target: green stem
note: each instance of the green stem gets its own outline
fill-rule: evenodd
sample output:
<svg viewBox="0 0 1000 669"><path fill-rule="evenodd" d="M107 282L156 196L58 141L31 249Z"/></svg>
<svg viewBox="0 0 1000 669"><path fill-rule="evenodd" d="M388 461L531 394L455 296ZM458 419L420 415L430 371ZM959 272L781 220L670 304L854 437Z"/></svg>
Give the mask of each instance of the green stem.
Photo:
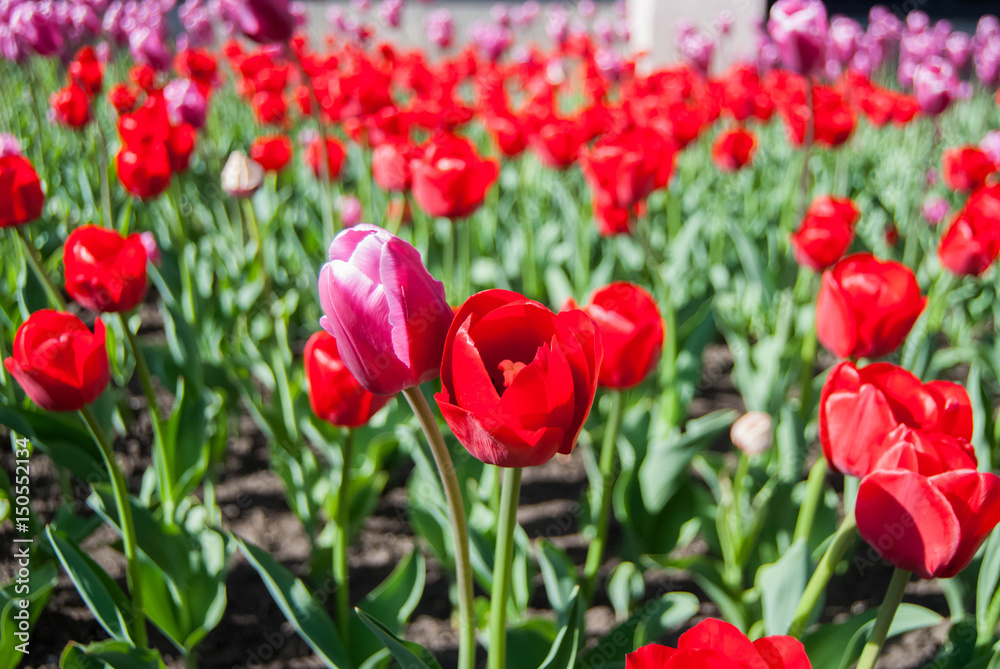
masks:
<svg viewBox="0 0 1000 669"><path fill-rule="evenodd" d="M348 550L349 533L348 528L350 516L350 473L353 445L353 430L347 429L342 445L343 463L338 498L337 514L335 525L333 567L335 584L337 588L337 620L342 639L345 644L350 644L350 612Z"/></svg>
<svg viewBox="0 0 1000 669"><path fill-rule="evenodd" d="M828 470L828 466L825 457L820 457L810 470L806 485L806 494L800 509L794 533L794 540L802 539L807 541L810 535L818 506L823 494L825 478Z"/></svg>
<svg viewBox="0 0 1000 669"><path fill-rule="evenodd" d="M976 647L978 651L984 652L994 644L995 640L995 631L1000 620L1000 590L997 590L994 594L986 613L985 620L980 622L978 629Z"/></svg>
<svg viewBox="0 0 1000 669"><path fill-rule="evenodd" d="M458 592L460 634L458 669L473 669L475 665L475 630L472 575L467 521L459 483L451 457L433 413L418 386L402 391L422 428L431 448L441 478L452 523Z"/></svg>
<svg viewBox="0 0 1000 669"><path fill-rule="evenodd" d="M124 317L119 313L119 322L125 333L135 361L135 368L146 399L150 420L153 430L156 471L159 482L161 500L165 519L172 526L175 522L176 501L173 492L174 477L163 438L162 425L163 418L156 397L156 393L151 381L151 374L143 353L140 348L136 337L129 327Z"/></svg>
<svg viewBox="0 0 1000 669"><path fill-rule="evenodd" d="M49 278L47 273L42 266L34 247L21 226L15 226L16 233L21 243L22 254L25 260L42 284L55 308L61 311L67 311L67 306L59 291Z"/></svg>
<svg viewBox="0 0 1000 669"><path fill-rule="evenodd" d="M109 161L105 134L99 118L95 117L93 120L93 124L96 129L95 143L97 146L97 151L100 162L100 180L102 211L102 217L106 228L113 229L114 225L111 208L109 178ZM96 103L94 106L99 107Z"/></svg>
<svg viewBox="0 0 1000 669"><path fill-rule="evenodd" d="M624 402L623 398L624 392L615 390L610 392L611 405L606 424L600 452L599 469L601 477L601 486L598 490L596 524L596 533L588 549L584 572L584 592L587 599L592 596L597 576L604 554L607 538L614 482L614 466L617 449L616 441L621 421Z"/></svg>
<svg viewBox="0 0 1000 669"><path fill-rule="evenodd" d="M143 605L136 533L124 477L116 462L114 452L90 405L85 405L79 413L91 432L98 446L108 471L117 508L127 566L128 585L132 600L134 620L133 630L137 647L144 648L148 646Z"/></svg>
<svg viewBox="0 0 1000 669"><path fill-rule="evenodd" d="M494 570L490 604L490 618L489 622L490 644L487 668L492 669L506 669L506 644L507 604L509 593L514 547L514 533L517 523L516 518L522 470L518 468L511 468L504 471L494 565Z"/></svg>
<svg viewBox="0 0 1000 669"><path fill-rule="evenodd" d="M665 343L662 358L663 371L661 376L664 392L661 398L661 414L665 431L680 424L682 417L682 408L676 385L678 347L677 326L675 309L670 288L667 285L664 298L660 303L665 326Z"/></svg>
<svg viewBox="0 0 1000 669"><path fill-rule="evenodd" d="M454 298L458 288L455 279L455 262L456 250L455 240L456 232L454 222L449 222L448 233L442 254L443 264L442 270L446 292Z"/></svg>
<svg viewBox="0 0 1000 669"><path fill-rule="evenodd" d="M911 578L911 571L896 568L884 599L879 609L878 616L872 631L859 659L856 669L874 669L897 609L902 600L905 588Z"/></svg>
<svg viewBox="0 0 1000 669"><path fill-rule="evenodd" d="M460 255L460 270L462 279L460 297L464 300L470 293L472 288L471 271L472 245L472 226L469 221L453 224L458 232L458 251Z"/></svg>
<svg viewBox="0 0 1000 669"><path fill-rule="evenodd" d="M807 426L812 416L812 402L815 358L817 351L817 337L814 319L803 334L801 352L801 360L799 384L800 388L800 403L799 408L803 429Z"/></svg>
<svg viewBox="0 0 1000 669"><path fill-rule="evenodd" d="M795 611L788 634L794 637L800 637L805 630L811 616L835 571L837 565L844 554L853 542L857 526L854 514L850 512L844 519L834 536L810 579Z"/></svg>

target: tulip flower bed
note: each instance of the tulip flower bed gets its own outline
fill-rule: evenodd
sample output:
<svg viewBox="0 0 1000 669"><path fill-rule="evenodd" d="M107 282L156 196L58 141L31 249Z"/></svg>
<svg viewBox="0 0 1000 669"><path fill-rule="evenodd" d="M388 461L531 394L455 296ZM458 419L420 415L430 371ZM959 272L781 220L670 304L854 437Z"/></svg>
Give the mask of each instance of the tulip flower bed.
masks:
<svg viewBox="0 0 1000 669"><path fill-rule="evenodd" d="M916 12L902 18L876 7L867 26L827 14L819 0L778 0L761 37L760 60L712 70L713 36L684 28L677 43L685 62L644 72L624 56L609 19L581 1L577 27L564 8L548 13L551 47L515 49L512 28L534 20L535 4L496 9L467 47L452 46L450 18L436 11L427 26L440 54L394 48L370 24L335 15L337 34L324 46L300 36L294 2L187 1L179 11L187 33L171 38L162 6L113 3L101 25L90 2L61 17L35 2L0 10L0 428L0 529L7 582L0 584L0 667L55 665L66 667L256 666L676 669L680 667L994 669L1000 665L1000 426L1000 354L996 334L1000 245L1000 21L985 16L970 36ZM235 35L211 49L214 11ZM403 3L385 0L379 14L389 27L399 21Z"/></svg>

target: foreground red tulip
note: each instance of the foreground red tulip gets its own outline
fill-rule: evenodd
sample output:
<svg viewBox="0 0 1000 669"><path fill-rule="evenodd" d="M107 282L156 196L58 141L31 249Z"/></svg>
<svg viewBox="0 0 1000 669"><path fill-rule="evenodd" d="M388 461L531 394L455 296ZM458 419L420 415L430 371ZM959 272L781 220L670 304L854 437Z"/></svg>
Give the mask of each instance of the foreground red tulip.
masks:
<svg viewBox="0 0 1000 669"><path fill-rule="evenodd" d="M31 164L24 156L14 153L0 156L0 228L19 225L32 221L41 215L45 199L38 176Z"/></svg>
<svg viewBox="0 0 1000 669"><path fill-rule="evenodd" d="M286 136L280 135L258 137L253 143L250 150L250 157L266 171L271 172L279 172L287 165L291 158L293 150L291 140Z"/></svg>
<svg viewBox="0 0 1000 669"><path fill-rule="evenodd" d="M458 311L448 333L441 365L442 391L434 396L443 415L457 439L477 460L503 467L522 467L544 464L557 453L571 453L593 403L602 356L601 342L592 319L578 309L555 314L540 304L511 291L493 289L471 296Z"/></svg>
<svg viewBox="0 0 1000 669"><path fill-rule="evenodd" d="M430 216L458 219L469 215L481 205L487 192L499 175L499 165L497 160L481 158L469 140L452 134L440 133L421 146L410 164L412 175L412 192L414 200Z"/></svg>
<svg viewBox="0 0 1000 669"><path fill-rule="evenodd" d="M789 236L794 257L799 264L815 271L821 271L835 264L849 248L854 238L854 229L860 212L850 199L830 196L823 196L815 199L806 211L802 222L797 230Z"/></svg>
<svg viewBox="0 0 1000 669"><path fill-rule="evenodd" d="M122 237L118 232L96 226L83 226L73 231L66 240L64 251L66 290L73 299L86 308L100 312L125 312L135 308L142 300L148 288L147 271L147 253L140 234Z"/></svg>
<svg viewBox="0 0 1000 669"><path fill-rule="evenodd" d="M962 385L944 381L934 381L924 384L910 372L889 363L876 363L860 368L849 362L841 362L829 372L821 393L819 413L819 437L826 459L833 470L861 478L871 471L880 457L897 443L907 441L915 445L918 453L940 453L942 458L952 462L962 462L958 451L967 450L964 445L934 443L937 434L966 443L972 438L973 418L971 400ZM901 425L923 433L915 437L906 433L897 433L892 443L885 441Z"/></svg>
<svg viewBox="0 0 1000 669"><path fill-rule="evenodd" d="M982 188L971 195L962 210L957 214L940 240L938 251L938 255L943 265L951 272L958 275L982 275L1000 256L1000 186L993 185Z"/></svg>
<svg viewBox="0 0 1000 669"><path fill-rule="evenodd" d="M971 192L983 186L986 182L987 178L997 170L997 166L981 148L972 146L944 150L942 157L942 174L944 182L951 190L959 192Z"/></svg>
<svg viewBox="0 0 1000 669"><path fill-rule="evenodd" d="M93 334L81 320L72 314L49 310L41 310L31 315L19 328L14 339L11 356L4 360L5 367L33 402L47 411L77 411L98 398L109 382L110 372L103 321L97 318Z"/></svg>
<svg viewBox="0 0 1000 669"><path fill-rule="evenodd" d="M859 533L887 561L899 568L912 571L924 579L953 577L964 569L1000 520L1000 478L993 474L964 469L928 476L904 469L875 471L861 481L856 502L856 515Z"/></svg>
<svg viewBox="0 0 1000 669"><path fill-rule="evenodd" d="M361 224L340 232L331 244L328 263L323 266L319 279L319 294L324 315L319 324L338 341L341 358L348 369L365 389L380 395L391 395L437 377L440 372L442 351L453 313L447 302L443 285L429 274L415 248L405 241L374 225Z"/></svg>
<svg viewBox="0 0 1000 669"><path fill-rule="evenodd" d="M312 335L306 344L304 355L310 405L318 417L336 426L357 427L365 424L375 413L389 402L392 397L375 395L363 388L347 368L339 355L335 338L323 330Z"/></svg>
<svg viewBox="0 0 1000 669"><path fill-rule="evenodd" d="M680 636L676 649L656 644L649 644L626 656L626 669L811 669L811 665L801 642L790 636L776 635L762 638L752 642L734 626L721 620L708 618Z"/></svg>
<svg viewBox="0 0 1000 669"><path fill-rule="evenodd" d="M751 132L742 128L734 128L721 133L713 144L712 149L712 160L721 172L730 172L737 171L750 164L756 149L756 136Z"/></svg>
<svg viewBox="0 0 1000 669"><path fill-rule="evenodd" d="M661 356L664 336L664 325L662 317L654 299L646 290L635 284L627 282L616 282L597 290L591 298L590 303L582 308L593 320L601 336L604 355L599 374L598 384L604 388L625 389L638 385L656 366ZM571 301L569 308L576 308Z"/></svg>
<svg viewBox="0 0 1000 669"><path fill-rule="evenodd" d="M887 355L901 345L926 304L912 270L894 261L882 261L867 252L846 257L824 273L816 307L816 328L818 340L830 351L841 358L876 357Z"/></svg>

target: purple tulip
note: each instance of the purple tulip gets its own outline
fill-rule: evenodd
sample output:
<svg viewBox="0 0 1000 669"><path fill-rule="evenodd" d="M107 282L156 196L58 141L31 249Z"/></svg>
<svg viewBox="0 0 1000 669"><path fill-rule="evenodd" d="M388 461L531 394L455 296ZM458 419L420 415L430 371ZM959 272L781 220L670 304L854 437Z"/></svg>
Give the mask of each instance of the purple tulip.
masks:
<svg viewBox="0 0 1000 669"><path fill-rule="evenodd" d="M592 18L596 12L596 6L593 0L579 0L577 7L577 11L579 15L585 18Z"/></svg>
<svg viewBox="0 0 1000 669"><path fill-rule="evenodd" d="M13 9L10 16L9 26L14 37L29 47L37 54L44 57L59 55L63 51L65 40L55 13L55 9L52 2L24 2Z"/></svg>
<svg viewBox="0 0 1000 669"><path fill-rule="evenodd" d="M927 30L930 24L930 19L926 13L918 10L914 10L909 13L906 18L906 29L912 33L919 33Z"/></svg>
<svg viewBox="0 0 1000 669"><path fill-rule="evenodd" d="M972 39L967 33L961 32L952 32L945 40L944 54L952 63L958 71L966 71L972 59Z"/></svg>
<svg viewBox="0 0 1000 669"><path fill-rule="evenodd" d="M470 39L490 61L496 62L513 42L513 35L510 30L499 24L487 22L480 22L473 25L470 30Z"/></svg>
<svg viewBox="0 0 1000 669"><path fill-rule="evenodd" d="M949 204L946 199L940 196L929 196L923 203L921 207L921 214L924 219L932 225L938 225L946 218L949 210Z"/></svg>
<svg viewBox="0 0 1000 669"><path fill-rule="evenodd" d="M387 25L393 28L397 28L401 25L402 19L402 0L383 0L378 9L379 18Z"/></svg>
<svg viewBox="0 0 1000 669"><path fill-rule="evenodd" d="M219 12L249 39L262 44L287 42L293 34L297 21L289 0L220 0Z"/></svg>
<svg viewBox="0 0 1000 669"><path fill-rule="evenodd" d="M709 35L699 32L689 32L679 41L679 48L681 55L692 67L703 75L707 75L710 69L712 56L715 48L715 43Z"/></svg>
<svg viewBox="0 0 1000 669"><path fill-rule="evenodd" d="M985 135L979 146L996 165L1000 165L1000 131L996 130L992 130Z"/></svg>
<svg viewBox="0 0 1000 669"><path fill-rule="evenodd" d="M153 265L158 266L162 260L162 256L154 234L148 231L140 233L140 241L146 253L148 261Z"/></svg>
<svg viewBox="0 0 1000 669"><path fill-rule="evenodd" d="M932 56L915 68L913 76L913 84L914 94L921 109L926 115L938 115L946 109L957 92L958 81L951 63L943 58Z"/></svg>
<svg viewBox="0 0 1000 669"><path fill-rule="evenodd" d="M454 37L454 23L450 11L444 8L440 8L427 15L426 22L426 30L428 39L442 49L446 49L452 44Z"/></svg>
<svg viewBox="0 0 1000 669"><path fill-rule="evenodd" d="M568 14L564 8L559 5L549 10L546 19L545 31L548 36L553 42L560 45L564 43L569 35L569 18Z"/></svg>
<svg viewBox="0 0 1000 669"><path fill-rule="evenodd" d="M343 227L348 228L354 227L360 223L362 218L362 206L360 201L356 196L350 195L345 195L338 199L337 206Z"/></svg>
<svg viewBox="0 0 1000 669"><path fill-rule="evenodd" d="M811 74L825 64L825 49L828 30L826 9L821 0L779 0L771 7L768 30L782 62L787 69L806 75Z"/></svg>
<svg viewBox="0 0 1000 669"><path fill-rule="evenodd" d="M331 244L328 263L323 266L319 279L319 295L324 314L319 324L337 340L343 362L363 387L376 394L389 395L433 379L439 375L444 342L454 314L447 302L443 284L432 277L423 264L419 254L412 245L381 228L370 224L360 224L339 233Z"/></svg>
<svg viewBox="0 0 1000 669"><path fill-rule="evenodd" d="M995 36L981 42L974 52L974 63L976 76L985 86L996 87L1000 82L1000 36Z"/></svg>
<svg viewBox="0 0 1000 669"><path fill-rule="evenodd" d="M22 148L20 142L14 135L7 133L0 133L0 158L1 158L11 155L22 155Z"/></svg>
<svg viewBox="0 0 1000 669"><path fill-rule="evenodd" d="M855 20L845 16L836 16L831 19L827 45L828 57L832 58L842 65L846 65L856 53L863 31L861 25Z"/></svg>
<svg viewBox="0 0 1000 669"><path fill-rule="evenodd" d="M506 5L501 3L499 3L492 6L489 12L490 20L505 27L509 27L511 20L510 15L510 11Z"/></svg>
<svg viewBox="0 0 1000 669"><path fill-rule="evenodd" d="M144 26L131 31L129 35L129 52L134 61L140 64L147 64L160 72L170 69L172 61L172 55L163 38L162 30L157 27L149 26Z"/></svg>
<svg viewBox="0 0 1000 669"><path fill-rule="evenodd" d="M169 82L163 90L164 98L169 116L172 124L187 123L196 128L200 129L205 123L207 112L207 100L197 85L189 79L176 79Z"/></svg>

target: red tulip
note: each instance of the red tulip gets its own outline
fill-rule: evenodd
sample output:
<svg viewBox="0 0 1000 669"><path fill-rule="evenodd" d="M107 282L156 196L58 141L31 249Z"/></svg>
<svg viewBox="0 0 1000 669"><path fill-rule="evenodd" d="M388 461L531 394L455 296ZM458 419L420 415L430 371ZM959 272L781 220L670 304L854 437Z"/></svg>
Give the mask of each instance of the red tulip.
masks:
<svg viewBox="0 0 1000 669"><path fill-rule="evenodd" d="M573 310L555 314L540 304L511 291L492 289L471 296L458 311L448 331L441 368L442 391L434 398L457 440L478 460L503 467L520 467L544 464L557 453L571 453L593 403L602 356L601 342L593 322L583 311Z"/></svg>
<svg viewBox="0 0 1000 669"><path fill-rule="evenodd" d="M375 183L382 189L389 192L405 192L410 189L412 177L410 163L416 149L407 139L399 139L394 141L386 141L374 149L372 156L372 176Z"/></svg>
<svg viewBox="0 0 1000 669"><path fill-rule="evenodd" d="M73 231L66 240L64 251L64 261L67 293L77 302L88 309L100 312L126 312L136 307L142 300L148 288L147 271L147 253L139 233L124 237L115 231L95 226L83 226Z"/></svg>
<svg viewBox="0 0 1000 669"><path fill-rule="evenodd" d="M505 157L514 157L523 153L527 145L528 138L524 122L509 112L503 113L490 113L486 118L486 124L495 140L500 151Z"/></svg>
<svg viewBox="0 0 1000 669"><path fill-rule="evenodd" d="M823 196L815 199L807 210L800 226L789 238L794 256L798 263L815 271L821 271L835 264L849 248L854 238L854 228L859 216L859 211L850 199L827 196Z"/></svg>
<svg viewBox="0 0 1000 669"><path fill-rule="evenodd" d="M250 158L262 166L265 171L274 172L279 172L287 165L291 158L293 150L291 140L286 136L280 135L258 137L250 147Z"/></svg>
<svg viewBox="0 0 1000 669"><path fill-rule="evenodd" d="M654 298L643 287L627 282L616 282L597 290L582 310L592 318L601 336L604 356L599 373L598 384L604 388L624 389L636 386L655 369L662 352L664 333L664 322ZM577 308L571 301L568 308Z"/></svg>
<svg viewBox="0 0 1000 669"><path fill-rule="evenodd" d="M993 185L982 188L971 195L962 210L957 214L940 240L938 254L943 265L953 273L959 275L980 275L986 271L1000 255L1000 186Z"/></svg>
<svg viewBox="0 0 1000 669"><path fill-rule="evenodd" d="M412 192L414 200L430 216L458 219L470 215L481 205L487 192L499 175L499 164L496 160L481 158L469 140L447 133L439 133L420 147L410 165L412 173Z"/></svg>
<svg viewBox="0 0 1000 669"><path fill-rule="evenodd" d="M97 57L95 49L91 46L84 46L77 53L74 59L70 64L68 70L69 77L71 81L82 88L91 98L101 91L103 85L104 65Z"/></svg>
<svg viewBox="0 0 1000 669"><path fill-rule="evenodd" d="M819 341L830 351L842 358L877 357L890 353L901 345L926 304L912 270L894 261L882 261L867 252L846 257L824 273L816 307L816 330Z"/></svg>
<svg viewBox="0 0 1000 669"><path fill-rule="evenodd" d="M126 190L142 199L154 198L164 191L170 183L171 173L170 157L164 145L139 145L135 151L126 145L122 147L116 158L116 164L119 178Z"/></svg>
<svg viewBox="0 0 1000 669"><path fill-rule="evenodd" d="M912 571L923 579L954 577L967 566L1000 519L1000 478L993 474L964 469L928 476L904 469L875 471L863 479L858 490L856 513L859 533L887 561L899 568Z"/></svg>
<svg viewBox="0 0 1000 669"><path fill-rule="evenodd" d="M592 149L581 149L580 160L585 178L597 197L604 203L622 208L632 207L655 190L668 184L672 171L675 151L672 143L654 130L649 128L634 128L624 132L607 136L598 141Z"/></svg>
<svg viewBox="0 0 1000 669"><path fill-rule="evenodd" d="M819 415L819 436L825 457L835 471L861 477L872 471L878 459L900 441L911 441L919 453L938 452L956 452L955 448L926 448L926 442L899 433L891 444L885 440L901 425L928 435L945 435L964 442L971 440L973 427L972 402L963 386L945 381L933 381L923 385L912 373L889 363L876 363L860 368L849 362L841 362L829 372L821 392Z"/></svg>
<svg viewBox="0 0 1000 669"><path fill-rule="evenodd" d="M391 400L392 396L377 396L364 389L347 368L339 355L335 338L323 330L312 335L306 345L304 354L306 376L308 381L310 406L318 417L334 425L346 427L357 427L365 424L374 414Z"/></svg>
<svg viewBox="0 0 1000 669"><path fill-rule="evenodd" d="M997 166L983 150L974 146L948 149L943 152L942 159L942 173L945 184L953 191L962 192L971 192L983 186L989 176L997 170Z"/></svg>
<svg viewBox="0 0 1000 669"><path fill-rule="evenodd" d="M46 309L33 313L18 329L13 343L12 356L4 360L5 367L36 405L48 411L76 411L97 399L109 382L110 371L105 341L105 325L97 318L93 334L80 319L71 314Z"/></svg>
<svg viewBox="0 0 1000 669"><path fill-rule="evenodd" d="M108 99L119 115L132 112L135 108L139 92L133 88L128 83L120 82L113 85L108 91L107 95Z"/></svg>
<svg viewBox="0 0 1000 669"><path fill-rule="evenodd" d="M23 224L32 221L41 215L45 199L38 176L31 164L24 156L16 154L8 154L0 157L0 228Z"/></svg>
<svg viewBox="0 0 1000 669"><path fill-rule="evenodd" d="M346 156L343 146L336 138L328 137L326 141L328 179L332 181L338 178ZM307 145L305 151L305 160L312 170L317 179L323 178L321 169L323 156L323 149L319 137Z"/></svg>
<svg viewBox="0 0 1000 669"><path fill-rule="evenodd" d="M529 144L543 164L554 169L565 170L575 163L581 148L587 141L587 133L579 119L562 119L554 117L541 121L535 130L529 137Z"/></svg>
<svg viewBox="0 0 1000 669"><path fill-rule="evenodd" d="M72 83L51 95L50 103L55 119L60 123L74 129L85 127L91 118L88 94L79 85Z"/></svg>
<svg viewBox="0 0 1000 669"><path fill-rule="evenodd" d="M171 169L172 173L182 173L188 168L191 157L194 151L198 132L189 124L183 123L171 128L166 144Z"/></svg>
<svg viewBox="0 0 1000 669"><path fill-rule="evenodd" d="M890 469L905 469L929 476L960 469L977 469L978 462L973 445L966 440L956 438L944 433L925 433L900 424L871 452L861 456L874 463L867 472Z"/></svg>
<svg viewBox="0 0 1000 669"><path fill-rule="evenodd" d="M181 77L193 80L208 89L215 85L218 79L218 64L215 55L207 49L189 48L178 53L173 64L175 70Z"/></svg>
<svg viewBox="0 0 1000 669"><path fill-rule="evenodd" d="M750 164L756 149L756 136L751 132L742 128L734 128L720 134L712 146L712 159L721 172L731 172L736 171Z"/></svg>
<svg viewBox="0 0 1000 669"><path fill-rule="evenodd" d="M708 618L680 636L676 649L656 644L650 644L626 655L626 669L811 669L811 665L801 642L792 637L779 635L764 637L752 642L734 626L721 620Z"/></svg>

